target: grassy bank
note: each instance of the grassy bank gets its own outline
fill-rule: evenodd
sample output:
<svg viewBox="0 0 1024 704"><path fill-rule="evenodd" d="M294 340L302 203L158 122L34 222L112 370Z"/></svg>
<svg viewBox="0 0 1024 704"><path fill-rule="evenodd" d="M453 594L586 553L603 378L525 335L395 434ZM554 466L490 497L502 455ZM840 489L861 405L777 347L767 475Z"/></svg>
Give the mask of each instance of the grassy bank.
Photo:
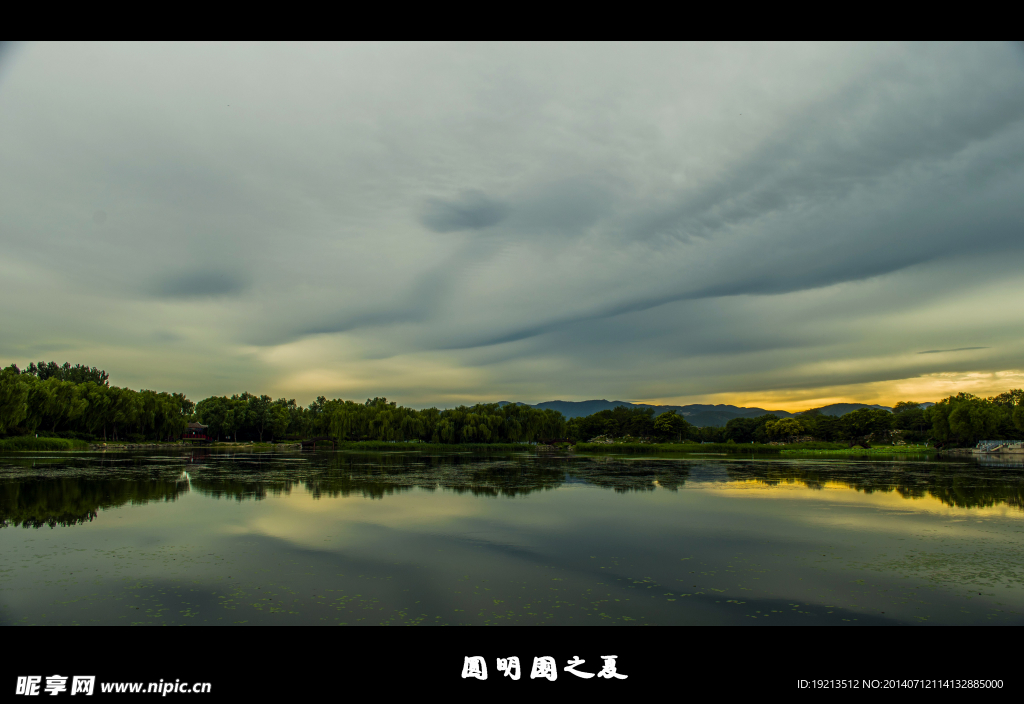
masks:
<svg viewBox="0 0 1024 704"><path fill-rule="evenodd" d="M81 440L58 438L40 438L25 436L4 439L0 440L0 452L23 451L52 451L83 450L88 449L89 444Z"/></svg>
<svg viewBox="0 0 1024 704"><path fill-rule="evenodd" d="M477 443L451 444L411 442L361 441L337 442L337 450L358 451L497 451L503 452L532 450L534 446L527 444L497 443ZM229 449L239 451L255 450L264 451L279 449L298 449L299 441L276 443L215 443L208 445L196 445L195 448L204 448ZM320 441L317 448L321 450L332 448L330 442Z"/></svg>
<svg viewBox="0 0 1024 704"><path fill-rule="evenodd" d="M886 445L879 445L868 448L855 447L851 448L844 445L828 443L807 443L782 446L782 456L884 456L935 453L939 452L934 448L922 445L902 445L898 446ZM819 445L835 445L835 447L816 447Z"/></svg>
<svg viewBox="0 0 1024 704"><path fill-rule="evenodd" d="M409 450L432 451L527 451L535 447L527 444L499 443L489 443L441 444L414 442L356 441L358 442L344 442L338 443L338 449L345 450Z"/></svg>
<svg viewBox="0 0 1024 704"><path fill-rule="evenodd" d="M580 443L576 445L577 451L592 452L635 453L639 454L652 453L664 453L669 452L727 454L779 454L782 447L760 444L709 443L705 444L694 443Z"/></svg>
<svg viewBox="0 0 1024 704"><path fill-rule="evenodd" d="M922 445L880 445L865 449L860 447L849 448L845 443L819 442L784 445L717 443L712 444L686 443L641 443L631 444L579 443L576 447L577 451L592 452L655 454L653 453L727 454L731 455L740 454L779 455L789 457L812 456L879 456L933 454L937 452L935 448Z"/></svg>

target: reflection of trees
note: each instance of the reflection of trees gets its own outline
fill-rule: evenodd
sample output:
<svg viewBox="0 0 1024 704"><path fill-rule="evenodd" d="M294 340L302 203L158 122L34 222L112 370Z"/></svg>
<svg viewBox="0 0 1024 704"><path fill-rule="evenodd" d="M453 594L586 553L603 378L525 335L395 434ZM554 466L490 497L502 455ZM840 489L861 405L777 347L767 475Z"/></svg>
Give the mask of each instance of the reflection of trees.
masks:
<svg viewBox="0 0 1024 704"><path fill-rule="evenodd" d="M180 493L188 491L188 483L162 479L101 479L85 477L37 478L0 482L0 527L20 526L37 528L47 525L51 527L76 525L92 521L99 510L130 504L142 504L154 501L174 501Z"/></svg>
<svg viewBox="0 0 1024 704"><path fill-rule="evenodd" d="M980 507L988 507L1004 504L1020 509L1024 509L1024 479L1018 474L1012 482L1001 479L997 481L987 478L953 477L942 477L935 487L929 489L929 493L948 505L967 508Z"/></svg>
<svg viewBox="0 0 1024 704"><path fill-rule="evenodd" d="M237 501L248 500L261 500L269 496L289 495L296 480L262 475L230 477L226 476L208 476L202 473L197 476L193 476L191 484L193 489L203 494L216 498L232 498Z"/></svg>
<svg viewBox="0 0 1024 704"><path fill-rule="evenodd" d="M570 483L592 484L621 492L654 490L656 480L664 488L675 488L685 483L686 471L683 464L654 460L619 460L605 457L535 456L512 454L498 458L469 454L426 454L408 453L335 453L317 455L302 463L275 462L272 455L261 458L224 457L192 472L192 488L210 496L260 500L271 494L287 493L299 483L316 498L357 496L380 498L416 488L428 490L444 490L481 496L520 496Z"/></svg>
<svg viewBox="0 0 1024 704"><path fill-rule="evenodd" d="M4 463L8 473L0 483L0 525L70 525L91 521L101 509L132 503L174 499L190 487L206 496L244 501L289 494L295 487L303 488L316 498L358 496L379 499L419 488L479 496L516 497L573 484L589 485L619 492L648 492L657 487L674 490L708 469L725 481L756 481L769 485L797 483L815 490L834 482L864 493L895 492L907 499L931 496L950 506L969 508L1007 505L1024 509L1024 468L990 468L978 464L922 462L875 462L683 461L653 457L578 456L573 454L496 454L403 452L287 454L281 453L223 453L205 451L189 455L160 457L143 453L81 457L55 465L36 460L29 464ZM181 472L187 465L191 485Z"/></svg>
<svg viewBox="0 0 1024 704"><path fill-rule="evenodd" d="M686 470L680 463L635 460L623 461L607 457L537 456L510 455L500 459L482 459L478 456L437 455L433 456L405 455L403 460L396 457L378 466L365 467L366 457L338 454L335 461L336 472L354 488L358 487L365 495L381 496L380 487L418 487L431 490L440 489L482 496L521 496L571 483L591 484L620 491L653 491L655 479L663 486L675 487L685 482Z"/></svg>
<svg viewBox="0 0 1024 704"><path fill-rule="evenodd" d="M800 483L812 489L822 489L828 483L838 483L864 493L896 493L905 498L920 498L932 496L948 506L962 508L977 508L1004 505L1024 509L1024 473L1010 468L996 470L968 464L946 465L931 463L870 463L864 462L851 465L818 465L812 466L754 463L728 466L727 471L730 480L741 481L753 480L772 486L784 483Z"/></svg>

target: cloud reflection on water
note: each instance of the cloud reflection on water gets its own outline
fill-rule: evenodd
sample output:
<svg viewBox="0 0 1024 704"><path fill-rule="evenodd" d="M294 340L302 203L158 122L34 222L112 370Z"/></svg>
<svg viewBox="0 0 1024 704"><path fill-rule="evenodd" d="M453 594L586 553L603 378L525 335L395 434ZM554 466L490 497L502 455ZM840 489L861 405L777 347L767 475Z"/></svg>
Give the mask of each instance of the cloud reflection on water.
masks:
<svg viewBox="0 0 1024 704"><path fill-rule="evenodd" d="M949 512L955 509L978 515L993 515L993 511L1024 518L1024 473L1017 469L928 462L719 461L642 458L512 455L498 457L407 453L332 453L308 457L197 452L188 457L188 476L182 474L182 458L139 455L63 458L7 460L0 474L0 522L15 526L72 525L96 519L97 512L121 505L173 501L190 490L207 497L241 502L288 496L297 511L317 515L337 509L324 499L359 498L375 500L367 511L379 517L393 512L388 502L416 489L430 491L435 505L425 501L419 511L442 513L464 503L447 501L447 494L492 498L517 498L555 489L581 486L610 489L617 493L692 490L748 497L837 501L903 510Z"/></svg>

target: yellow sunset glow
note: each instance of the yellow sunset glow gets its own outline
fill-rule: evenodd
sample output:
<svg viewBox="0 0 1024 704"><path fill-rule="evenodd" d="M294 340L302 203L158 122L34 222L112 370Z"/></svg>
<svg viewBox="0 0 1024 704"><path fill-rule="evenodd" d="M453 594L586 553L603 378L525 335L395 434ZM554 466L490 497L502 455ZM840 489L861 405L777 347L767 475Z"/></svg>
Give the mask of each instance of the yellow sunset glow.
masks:
<svg viewBox="0 0 1024 704"><path fill-rule="evenodd" d="M993 396L1011 389L1024 387L1024 370L1007 370L992 373L977 372L932 374L906 379L804 389L785 389L715 394L697 397L638 399L632 402L660 405L682 405L695 403L724 404L795 412L836 403L862 403L892 406L901 401L935 402L961 391L983 397Z"/></svg>

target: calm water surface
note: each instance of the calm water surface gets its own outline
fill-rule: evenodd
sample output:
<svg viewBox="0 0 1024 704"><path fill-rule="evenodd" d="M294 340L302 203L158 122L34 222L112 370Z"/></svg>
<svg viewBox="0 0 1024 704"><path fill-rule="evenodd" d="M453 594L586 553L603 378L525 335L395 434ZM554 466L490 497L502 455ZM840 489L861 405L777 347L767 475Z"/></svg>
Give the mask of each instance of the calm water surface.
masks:
<svg viewBox="0 0 1024 704"><path fill-rule="evenodd" d="M0 624L47 624L604 625L773 624L1024 624L1024 467L974 462L738 459L723 457L643 457L530 454L345 453L195 454L99 453L0 456Z"/></svg>

